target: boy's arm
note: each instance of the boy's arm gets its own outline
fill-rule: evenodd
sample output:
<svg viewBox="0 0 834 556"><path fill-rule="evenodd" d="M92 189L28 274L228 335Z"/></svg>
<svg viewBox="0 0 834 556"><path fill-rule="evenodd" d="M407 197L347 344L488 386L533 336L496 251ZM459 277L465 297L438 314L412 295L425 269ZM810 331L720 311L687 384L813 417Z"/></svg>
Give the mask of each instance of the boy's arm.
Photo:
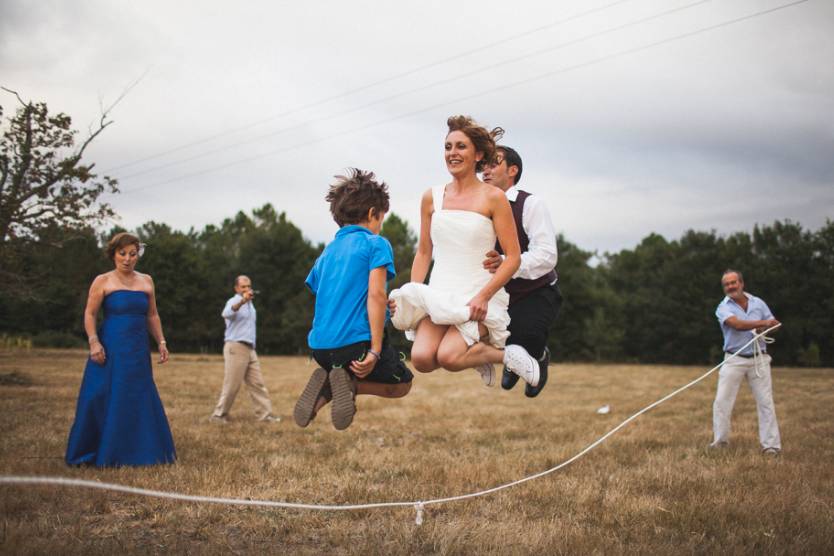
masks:
<svg viewBox="0 0 834 556"><path fill-rule="evenodd" d="M383 338L387 304L386 281L387 276L385 267L379 267L372 270L369 275L369 288L367 305L371 332L371 349L377 353L381 352Z"/></svg>
<svg viewBox="0 0 834 556"><path fill-rule="evenodd" d="M363 378L369 374L375 366L382 348L387 302L386 286L387 272L386 267L376 267L369 273L367 306L371 335L371 350L362 361L353 361L352 366L353 371L359 378Z"/></svg>

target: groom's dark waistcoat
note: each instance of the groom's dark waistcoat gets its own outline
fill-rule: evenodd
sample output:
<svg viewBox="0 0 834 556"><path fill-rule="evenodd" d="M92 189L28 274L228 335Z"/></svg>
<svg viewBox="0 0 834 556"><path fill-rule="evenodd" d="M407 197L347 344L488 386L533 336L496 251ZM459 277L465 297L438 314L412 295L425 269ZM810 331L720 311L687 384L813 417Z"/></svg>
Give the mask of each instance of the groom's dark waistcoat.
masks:
<svg viewBox="0 0 834 556"><path fill-rule="evenodd" d="M557 275L554 269L542 276L535 279L512 278L504 287L511 297L509 303L512 304L522 299L537 289L550 285L557 279ZM512 211L516 226L521 252L522 253L527 252L529 247L529 238L523 227L522 220L524 206L526 199L532 194L519 189L515 201L510 201ZM503 250L497 240L495 249L503 255Z"/></svg>

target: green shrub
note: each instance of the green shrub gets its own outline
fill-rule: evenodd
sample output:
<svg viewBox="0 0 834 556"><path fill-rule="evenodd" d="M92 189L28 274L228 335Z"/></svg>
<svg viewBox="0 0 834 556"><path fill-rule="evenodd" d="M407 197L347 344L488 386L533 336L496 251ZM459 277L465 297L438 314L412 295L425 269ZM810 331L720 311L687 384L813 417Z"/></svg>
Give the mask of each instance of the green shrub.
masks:
<svg viewBox="0 0 834 556"><path fill-rule="evenodd" d="M46 330L38 333L32 337L32 344L37 347L46 348L76 348L85 346L83 340L75 335L66 332Z"/></svg>

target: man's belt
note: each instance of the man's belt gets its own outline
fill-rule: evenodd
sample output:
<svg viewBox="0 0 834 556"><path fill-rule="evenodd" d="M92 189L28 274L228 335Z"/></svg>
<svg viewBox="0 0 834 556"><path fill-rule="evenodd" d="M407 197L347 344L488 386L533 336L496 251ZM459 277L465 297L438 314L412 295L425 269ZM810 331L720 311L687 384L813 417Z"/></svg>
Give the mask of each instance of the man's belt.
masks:
<svg viewBox="0 0 834 556"><path fill-rule="evenodd" d="M236 343L239 343L244 345L250 348L250 349L254 349L254 344L246 341L237 340Z"/></svg>
<svg viewBox="0 0 834 556"><path fill-rule="evenodd" d="M754 358L756 356L753 354L742 354L740 353L735 355L743 358L750 359ZM727 351L724 353L732 355L733 353L734 352ZM767 352L762 352L763 354Z"/></svg>

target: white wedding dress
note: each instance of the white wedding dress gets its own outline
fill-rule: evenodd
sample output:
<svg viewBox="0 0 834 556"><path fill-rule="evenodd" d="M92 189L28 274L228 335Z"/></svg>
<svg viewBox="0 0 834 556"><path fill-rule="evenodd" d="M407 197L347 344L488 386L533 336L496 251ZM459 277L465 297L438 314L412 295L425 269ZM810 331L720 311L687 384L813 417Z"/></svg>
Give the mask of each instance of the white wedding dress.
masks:
<svg viewBox="0 0 834 556"><path fill-rule="evenodd" d="M483 268L484 255L495 247L496 237L492 220L474 211L442 209L445 186L432 187L433 211L430 234L432 239L434 263L429 284L409 283L390 293L390 298L396 302L396 310L391 322L398 329L406 331L406 336L412 340L418 323L427 315L437 325L455 325L469 346L479 341L478 323L469 319L470 310L467 304L490 280L494 274ZM507 329L510 319L508 312L509 294L502 288L489 300L486 318L483 322L489 333L489 344L502 349L509 334Z"/></svg>

